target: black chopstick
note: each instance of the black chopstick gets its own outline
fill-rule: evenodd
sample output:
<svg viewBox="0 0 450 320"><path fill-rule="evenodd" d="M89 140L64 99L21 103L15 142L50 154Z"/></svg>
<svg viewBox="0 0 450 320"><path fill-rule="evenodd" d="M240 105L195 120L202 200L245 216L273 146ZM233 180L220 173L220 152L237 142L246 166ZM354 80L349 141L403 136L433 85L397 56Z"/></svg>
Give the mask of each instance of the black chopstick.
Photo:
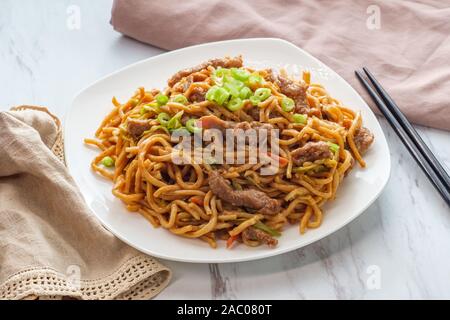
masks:
<svg viewBox="0 0 450 320"><path fill-rule="evenodd" d="M450 205L450 193L444 182L446 180L436 171L435 171L421 152L415 143L405 131L398 121L390 111L382 99L378 96L376 92L364 78L361 72L355 71L358 78L385 117L410 153L426 175L430 181L439 192L449 207Z"/></svg>
<svg viewBox="0 0 450 320"><path fill-rule="evenodd" d="M415 143L419 150L426 159L430 165L442 178L443 182L446 186L448 191L450 188L450 178L449 176L439 161L425 143L415 129L410 123L405 116L401 111L395 102L381 85L375 78L368 68L364 67L363 69L369 79L374 87L385 103L391 112L398 121L406 133Z"/></svg>

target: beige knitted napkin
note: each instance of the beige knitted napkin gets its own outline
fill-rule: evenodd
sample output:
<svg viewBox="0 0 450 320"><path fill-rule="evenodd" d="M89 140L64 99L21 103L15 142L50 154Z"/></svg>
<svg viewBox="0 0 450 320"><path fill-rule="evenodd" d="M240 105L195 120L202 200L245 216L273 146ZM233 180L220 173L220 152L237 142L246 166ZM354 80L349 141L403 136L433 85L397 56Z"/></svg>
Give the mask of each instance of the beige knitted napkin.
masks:
<svg viewBox="0 0 450 320"><path fill-rule="evenodd" d="M83 299L148 299L159 293L170 281L171 271L151 257L143 254L125 244L115 237L102 226L89 210L64 164L63 145L59 120L44 108L23 106L8 112L0 112L0 299L44 299L65 297Z"/></svg>

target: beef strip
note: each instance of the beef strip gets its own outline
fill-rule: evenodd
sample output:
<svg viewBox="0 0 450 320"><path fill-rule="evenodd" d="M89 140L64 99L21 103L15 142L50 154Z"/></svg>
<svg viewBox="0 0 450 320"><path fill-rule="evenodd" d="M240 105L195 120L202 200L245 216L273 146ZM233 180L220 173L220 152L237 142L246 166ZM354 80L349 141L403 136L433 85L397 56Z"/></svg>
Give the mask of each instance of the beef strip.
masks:
<svg viewBox="0 0 450 320"><path fill-rule="evenodd" d="M145 132L143 131L149 130L151 127L148 120L144 120L136 119L129 118L127 122L127 128L130 135L136 140Z"/></svg>
<svg viewBox="0 0 450 320"><path fill-rule="evenodd" d="M329 146L326 142L319 141L317 142L308 142L303 146L299 148L294 150L291 154L293 162L297 165L300 165L308 161L312 162L320 159L331 158L333 154L332 153Z"/></svg>
<svg viewBox="0 0 450 320"><path fill-rule="evenodd" d="M236 68L242 67L243 63L242 56L238 56L234 57L229 57L213 59L209 60L194 67L185 69L178 72L171 77L167 82L170 88L183 78L188 76L193 73L200 71L210 66L215 68L219 67L226 68L238 67Z"/></svg>
<svg viewBox="0 0 450 320"><path fill-rule="evenodd" d="M242 206L257 210L259 213L269 215L274 215L281 210L281 204L277 199L273 199L268 196L262 191L250 189L244 190L233 190L228 181L220 175L219 171L212 171L209 175L208 183L212 192L221 199L229 203L234 206Z"/></svg>
<svg viewBox="0 0 450 320"><path fill-rule="evenodd" d="M271 80L276 83L279 87L281 92L287 96L293 99L295 103L295 113L306 114L310 113L310 109L307 103L306 99L306 95L307 85L303 81L301 82L295 81L291 79L285 77L281 75L276 76L272 74L271 76Z"/></svg>
<svg viewBox="0 0 450 320"><path fill-rule="evenodd" d="M259 241L269 246L270 247L274 247L278 244L278 240L273 238L272 236L263 231L253 227L249 227L242 232L242 235L243 239L255 241Z"/></svg>
<svg viewBox="0 0 450 320"><path fill-rule="evenodd" d="M354 140L355 144L360 154L364 154L373 142L374 140L374 135L367 128L363 127L362 127L355 133Z"/></svg>

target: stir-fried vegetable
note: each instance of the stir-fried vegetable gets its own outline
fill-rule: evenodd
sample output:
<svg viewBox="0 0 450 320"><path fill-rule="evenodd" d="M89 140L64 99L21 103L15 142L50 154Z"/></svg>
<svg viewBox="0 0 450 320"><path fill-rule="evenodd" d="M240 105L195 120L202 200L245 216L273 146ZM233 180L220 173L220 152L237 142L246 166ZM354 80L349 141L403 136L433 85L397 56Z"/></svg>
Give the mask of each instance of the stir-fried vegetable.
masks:
<svg viewBox="0 0 450 320"><path fill-rule="evenodd" d="M264 81L262 77L257 73L254 73L249 76L248 81L249 86L253 88L261 85L263 82Z"/></svg>
<svg viewBox="0 0 450 320"><path fill-rule="evenodd" d="M235 242L238 237L238 235L233 235L235 236L230 236L227 241L226 244L226 245L228 249L232 247L233 243Z"/></svg>
<svg viewBox="0 0 450 320"><path fill-rule="evenodd" d="M107 167L112 167L114 164L114 159L109 156L105 156L102 160L102 164Z"/></svg>
<svg viewBox="0 0 450 320"><path fill-rule="evenodd" d="M288 112L292 111L294 109L295 105L295 103L293 99L286 97L284 97L281 102L281 107L283 111Z"/></svg>
<svg viewBox="0 0 450 320"><path fill-rule="evenodd" d="M249 99L249 101L253 104L251 105L256 106L262 101L256 96L251 96Z"/></svg>
<svg viewBox="0 0 450 320"><path fill-rule="evenodd" d="M203 207L204 203L204 198L200 196L194 196L190 198L190 200L191 202L196 204L197 205Z"/></svg>
<svg viewBox="0 0 450 320"><path fill-rule="evenodd" d="M271 90L267 88L259 88L255 91L254 95L260 99L260 101L263 101L267 99L271 94Z"/></svg>
<svg viewBox="0 0 450 320"><path fill-rule="evenodd" d="M170 119L170 115L166 113L162 112L163 113L159 113L157 117L157 120L161 125L166 126L167 126L167 124Z"/></svg>
<svg viewBox="0 0 450 320"><path fill-rule="evenodd" d="M165 95L160 93L161 94L159 94L155 97L158 104L158 105L162 105L161 106L166 104L169 100L168 96Z"/></svg>
<svg viewBox="0 0 450 320"><path fill-rule="evenodd" d="M281 156L268 152L268 156L270 157L276 161L278 161L280 167L284 167L289 163L288 159L285 158Z"/></svg>
<svg viewBox="0 0 450 320"><path fill-rule="evenodd" d="M339 151L339 145L336 144L331 142L328 142L328 144L330 148L331 151L335 153Z"/></svg>
<svg viewBox="0 0 450 320"><path fill-rule="evenodd" d="M239 190L240 191L242 190L242 186L233 179L231 182L232 185L235 190Z"/></svg>
<svg viewBox="0 0 450 320"><path fill-rule="evenodd" d="M174 130L182 127L181 118L182 114L183 116L183 111L180 111L171 118L167 123L167 125L166 125L169 130Z"/></svg>
<svg viewBox="0 0 450 320"><path fill-rule="evenodd" d="M227 108L231 111L236 111L242 108L244 104L243 105L243 101L239 98L235 97L236 98L232 98L227 105Z"/></svg>
<svg viewBox="0 0 450 320"><path fill-rule="evenodd" d="M185 125L187 130L192 133L195 133L201 131L201 127L200 129L197 125L197 119L192 118L187 121Z"/></svg>
<svg viewBox="0 0 450 320"><path fill-rule="evenodd" d="M232 68L231 69L231 75L236 79L244 82L247 81L250 75L250 73L244 69Z"/></svg>
<svg viewBox="0 0 450 320"><path fill-rule="evenodd" d="M296 113L296 114L293 115L293 119L295 123L306 124L307 122L307 116L305 115Z"/></svg>
<svg viewBox="0 0 450 320"><path fill-rule="evenodd" d="M250 88L245 86L241 89L239 94L239 98L244 99L242 100L249 98L252 94L252 92Z"/></svg>
<svg viewBox="0 0 450 320"><path fill-rule="evenodd" d="M265 224L259 221L252 226L263 231L267 233L272 236L277 237L281 236L281 233L278 231L272 228L271 228Z"/></svg>
<svg viewBox="0 0 450 320"><path fill-rule="evenodd" d="M182 94L179 94L175 96L172 98L172 102L173 101L177 103L183 104L187 104L188 102L187 98Z"/></svg>

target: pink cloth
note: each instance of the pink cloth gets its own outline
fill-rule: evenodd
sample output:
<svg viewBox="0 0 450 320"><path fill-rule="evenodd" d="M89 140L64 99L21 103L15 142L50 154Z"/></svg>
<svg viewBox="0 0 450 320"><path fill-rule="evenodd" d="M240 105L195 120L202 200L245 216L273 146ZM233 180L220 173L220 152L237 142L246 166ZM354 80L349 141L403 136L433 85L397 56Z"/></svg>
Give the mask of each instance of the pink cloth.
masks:
<svg viewBox="0 0 450 320"><path fill-rule="evenodd" d="M157 1L135 0L114 0L111 23L117 31L136 39L169 50L206 42L229 39L257 37L279 37L290 41L314 55L336 71L358 90L376 112L376 108L353 74L356 68L367 66L387 90L411 121L423 125L450 130L450 105L448 101L450 93L450 0L424 1L381 1L307 0L291 1L273 0L244 1L234 0L185 1L175 0Z"/></svg>

